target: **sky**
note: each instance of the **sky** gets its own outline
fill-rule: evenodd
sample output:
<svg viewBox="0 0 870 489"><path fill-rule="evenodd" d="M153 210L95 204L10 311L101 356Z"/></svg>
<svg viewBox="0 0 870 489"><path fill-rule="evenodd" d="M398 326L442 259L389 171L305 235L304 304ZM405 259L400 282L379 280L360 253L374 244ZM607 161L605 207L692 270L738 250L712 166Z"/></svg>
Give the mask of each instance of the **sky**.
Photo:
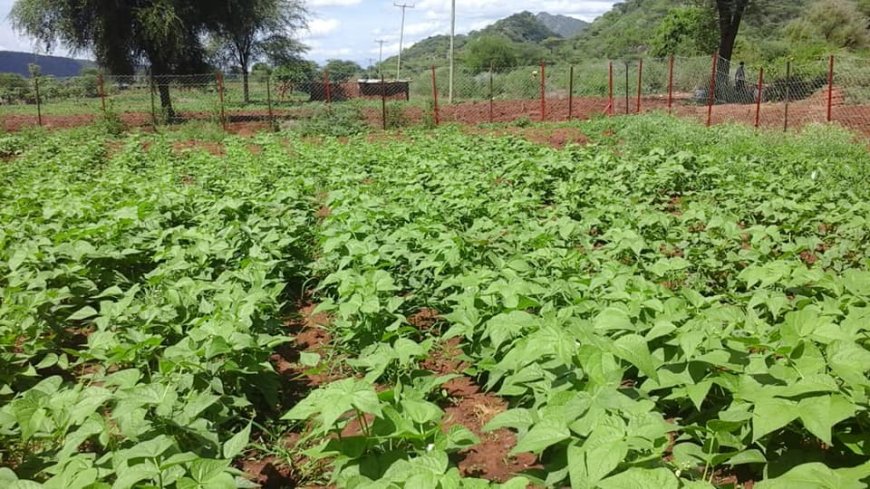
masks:
<svg viewBox="0 0 870 489"><path fill-rule="evenodd" d="M365 67L379 58L379 47L375 40L384 40L383 53L384 58L394 55L399 51L399 34L401 22L401 9L395 7L393 0L306 0L311 15L308 29L297 36L310 47L307 57L320 63L333 58L354 60ZM609 10L617 0L457 0L457 34L482 28L499 19L524 10L566 15L588 21ZM432 35L450 33L450 0L398 0L394 3L407 3L415 6L406 10L405 33L405 47ZM20 37L12 29L7 17L15 0L0 0L0 50L33 51L33 43L26 38ZM63 48L44 54L69 55ZM78 57L89 58L88 53L77 53Z"/></svg>

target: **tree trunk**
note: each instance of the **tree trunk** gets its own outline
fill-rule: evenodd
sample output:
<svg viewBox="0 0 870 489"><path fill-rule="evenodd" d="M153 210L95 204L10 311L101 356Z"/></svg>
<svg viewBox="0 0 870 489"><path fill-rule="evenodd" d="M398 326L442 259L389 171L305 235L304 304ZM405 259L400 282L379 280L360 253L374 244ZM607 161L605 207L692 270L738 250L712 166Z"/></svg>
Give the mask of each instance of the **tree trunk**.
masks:
<svg viewBox="0 0 870 489"><path fill-rule="evenodd" d="M167 121L171 122L175 121L176 116L171 99L169 82L166 80L162 80L158 82L158 91L160 96L160 100L162 112Z"/></svg>
<svg viewBox="0 0 870 489"><path fill-rule="evenodd" d="M249 74L246 67L243 67L242 75L243 81L243 100L246 105L250 102L249 93Z"/></svg>
<svg viewBox="0 0 870 489"><path fill-rule="evenodd" d="M745 10L750 0L716 0L719 24L720 38L718 53L719 57L716 80L716 99L722 101L728 101L734 92L730 78L730 68L735 44Z"/></svg>

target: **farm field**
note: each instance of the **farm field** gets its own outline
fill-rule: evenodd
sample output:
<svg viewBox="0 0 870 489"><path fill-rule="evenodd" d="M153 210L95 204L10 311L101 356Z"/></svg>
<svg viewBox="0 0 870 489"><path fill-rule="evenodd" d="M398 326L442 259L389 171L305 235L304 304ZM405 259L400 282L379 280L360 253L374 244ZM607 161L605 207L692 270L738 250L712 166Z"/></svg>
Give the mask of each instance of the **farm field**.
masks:
<svg viewBox="0 0 870 489"><path fill-rule="evenodd" d="M730 125L707 127L656 114L537 126L538 131L581 131L584 142L556 149L504 133L446 127L343 138L302 138L290 131L194 140L186 133L108 135L95 126L61 131L28 130L0 136L0 481L12 489L304 487L373 488L481 488L722 489L864 488L870 483L870 152L852 134L834 127L808 126L799 134L783 136Z"/></svg>

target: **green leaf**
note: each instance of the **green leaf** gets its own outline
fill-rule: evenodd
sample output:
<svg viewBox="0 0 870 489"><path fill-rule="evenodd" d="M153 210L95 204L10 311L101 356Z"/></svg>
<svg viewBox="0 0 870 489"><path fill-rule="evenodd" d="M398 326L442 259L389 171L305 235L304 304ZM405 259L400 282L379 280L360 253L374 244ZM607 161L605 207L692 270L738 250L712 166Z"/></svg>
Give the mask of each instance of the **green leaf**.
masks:
<svg viewBox="0 0 870 489"><path fill-rule="evenodd" d="M754 402L754 407L752 416L753 434L753 443L765 435L784 427L797 418L800 414L796 402L783 399L773 398L763 398Z"/></svg>
<svg viewBox="0 0 870 489"><path fill-rule="evenodd" d="M828 445L832 445L832 426L854 415L857 408L851 401L840 394L820 396L802 399L798 404L798 409L801 421L808 430Z"/></svg>
<svg viewBox="0 0 870 489"><path fill-rule="evenodd" d="M653 380L658 381L659 378L656 370L658 363L650 352L646 340L641 336L632 334L621 337L614 342L615 347L613 353L637 367L640 372Z"/></svg>
<svg viewBox="0 0 870 489"><path fill-rule="evenodd" d="M224 443L223 448L223 456L225 459L232 460L242 452L247 445L250 437L251 429L251 423L249 423L243 430L236 434Z"/></svg>
<svg viewBox="0 0 870 489"><path fill-rule="evenodd" d="M203 485L208 482L220 476L229 466L230 460L197 459L191 463L189 471L190 474L193 479Z"/></svg>
<svg viewBox="0 0 870 489"><path fill-rule="evenodd" d="M670 471L664 468L650 469L632 468L624 472L620 473L599 482L598 487L601 489L679 489L680 484L678 478Z"/></svg>
<svg viewBox="0 0 870 489"><path fill-rule="evenodd" d="M728 465L732 465L753 464L758 463L760 464L767 463L767 460L763 453L755 449L741 451L728 459Z"/></svg>
<svg viewBox="0 0 870 489"><path fill-rule="evenodd" d="M594 323L595 330L602 330L633 331L636 329L626 311L613 307L608 307L596 316Z"/></svg>
<svg viewBox="0 0 870 489"><path fill-rule="evenodd" d="M808 463L797 466L779 477L759 482L755 485L755 489L863 489L867 486L859 480L843 477L835 471L820 463Z"/></svg>
<svg viewBox="0 0 870 489"><path fill-rule="evenodd" d="M523 436L519 440L515 448L511 450L511 454L515 454L527 452L539 453L548 447L570 438L570 433L567 427L562 423L557 420L545 419L535 425Z"/></svg>
<svg viewBox="0 0 870 489"><path fill-rule="evenodd" d="M590 489L596 487L599 481L616 469L619 464L626 459L628 452L628 445L623 441L618 441L608 445L603 445L590 449L574 446L568 447L568 464L571 487L579 489Z"/></svg>
<svg viewBox="0 0 870 489"><path fill-rule="evenodd" d="M85 306L69 316L68 320L73 321L79 321L94 317L98 315L98 312L90 306Z"/></svg>

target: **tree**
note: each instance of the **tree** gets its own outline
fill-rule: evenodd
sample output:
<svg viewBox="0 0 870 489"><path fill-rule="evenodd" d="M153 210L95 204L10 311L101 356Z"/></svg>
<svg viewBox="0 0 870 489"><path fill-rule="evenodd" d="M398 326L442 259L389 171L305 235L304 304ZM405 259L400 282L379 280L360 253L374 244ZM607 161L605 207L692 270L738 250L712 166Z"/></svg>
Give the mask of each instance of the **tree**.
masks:
<svg viewBox="0 0 870 489"><path fill-rule="evenodd" d="M317 66L314 62L300 59L283 64L274 69L273 76L277 83L277 89L279 96L279 100L283 101L287 95L288 91L292 93L298 85L312 82L316 76L317 70Z"/></svg>
<svg viewBox="0 0 870 489"><path fill-rule="evenodd" d="M835 48L857 49L870 44L870 33L867 29L869 18L860 11L855 3L844 0L821 0L810 7L803 16L788 25L786 31L790 40L799 43L805 43L822 42L828 46Z"/></svg>
<svg viewBox="0 0 870 489"><path fill-rule="evenodd" d="M101 66L116 74L133 74L136 67L144 61L150 64L152 73L156 78L164 114L170 119L174 119L167 75L201 72L206 69L202 40L206 31L208 18L214 6L211 0L116 0L109 2L102 0L17 0L10 15L14 28L45 44L49 51L56 44L61 44L73 52L91 51Z"/></svg>
<svg viewBox="0 0 870 489"><path fill-rule="evenodd" d="M474 40L468 43L465 52L465 64L475 73L482 72L494 67L501 69L517 66L517 50L515 44L505 37L500 35L485 35Z"/></svg>
<svg viewBox="0 0 870 489"><path fill-rule="evenodd" d="M658 26L651 42L650 52L653 56L664 57L670 55L679 55L692 56L700 54L708 54L714 50L718 39L715 18L704 8L697 6L689 6L672 9Z"/></svg>
<svg viewBox="0 0 870 489"><path fill-rule="evenodd" d="M324 67L324 71L328 71L330 81L333 83L342 83L348 81L357 74L362 73L363 69L358 63L346 60L331 59L326 62Z"/></svg>
<svg viewBox="0 0 870 489"><path fill-rule="evenodd" d="M211 14L211 26L214 33L242 74L244 103L249 102L249 72L252 62L261 57L266 57L275 65L304 51L306 47L291 37L293 32L306 26L307 12L300 0L223 0L215 3L215 7Z"/></svg>
<svg viewBox="0 0 870 489"><path fill-rule="evenodd" d="M750 0L716 0L716 8L719 27L719 47L718 52L720 57L727 62L723 63L725 70L728 74L729 64L732 57L736 40L745 12Z"/></svg>

